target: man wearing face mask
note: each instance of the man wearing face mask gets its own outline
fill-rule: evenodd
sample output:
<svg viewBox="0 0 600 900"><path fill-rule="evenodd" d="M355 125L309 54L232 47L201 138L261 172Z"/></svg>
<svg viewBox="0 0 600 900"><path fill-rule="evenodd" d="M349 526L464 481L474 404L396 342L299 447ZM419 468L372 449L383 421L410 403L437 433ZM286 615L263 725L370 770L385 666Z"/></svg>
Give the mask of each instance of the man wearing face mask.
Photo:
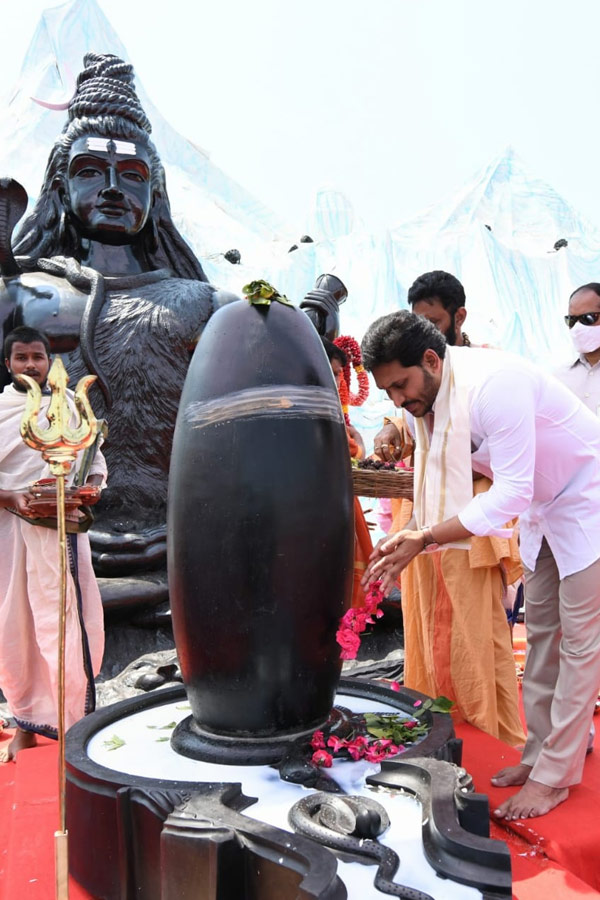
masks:
<svg viewBox="0 0 600 900"><path fill-rule="evenodd" d="M578 355L574 362L564 365L553 373L566 386L596 415L600 417L600 326L600 303L600 283L589 283L576 289L570 296L568 312L565 319L573 346ZM594 742L595 730L592 722L587 752L592 752Z"/></svg>
<svg viewBox="0 0 600 900"><path fill-rule="evenodd" d="M568 314L565 318L571 340L578 357L574 362L562 367L554 373L559 380L574 392L583 403L596 415L600 416L600 326L600 283L589 283L576 289L570 297Z"/></svg>

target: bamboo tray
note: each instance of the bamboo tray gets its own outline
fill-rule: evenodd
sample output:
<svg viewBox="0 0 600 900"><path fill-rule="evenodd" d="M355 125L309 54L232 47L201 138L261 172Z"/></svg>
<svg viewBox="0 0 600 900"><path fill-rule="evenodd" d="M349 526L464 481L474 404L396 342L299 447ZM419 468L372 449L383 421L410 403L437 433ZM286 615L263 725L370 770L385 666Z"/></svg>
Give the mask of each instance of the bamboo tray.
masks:
<svg viewBox="0 0 600 900"><path fill-rule="evenodd" d="M413 471L400 469L395 471L383 470L375 470L352 468L352 474L354 494L358 496L385 498L402 498L413 499Z"/></svg>

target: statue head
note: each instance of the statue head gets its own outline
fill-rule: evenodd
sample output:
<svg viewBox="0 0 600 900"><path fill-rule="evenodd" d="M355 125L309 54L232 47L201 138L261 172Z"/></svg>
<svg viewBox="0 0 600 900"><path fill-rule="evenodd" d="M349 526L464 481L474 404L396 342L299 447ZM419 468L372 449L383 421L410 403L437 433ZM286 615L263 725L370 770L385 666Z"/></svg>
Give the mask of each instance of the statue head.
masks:
<svg viewBox="0 0 600 900"><path fill-rule="evenodd" d="M43 185L33 212L23 223L15 249L18 254L33 258L63 256L79 258L82 239L86 238L110 244L140 242L150 269L166 267L179 277L206 280L200 264L173 224L166 188L165 174L157 152L150 138L151 126L135 92L133 67L114 55L89 53L84 57L84 69L78 76L76 92L69 105L68 120L49 157Z"/></svg>

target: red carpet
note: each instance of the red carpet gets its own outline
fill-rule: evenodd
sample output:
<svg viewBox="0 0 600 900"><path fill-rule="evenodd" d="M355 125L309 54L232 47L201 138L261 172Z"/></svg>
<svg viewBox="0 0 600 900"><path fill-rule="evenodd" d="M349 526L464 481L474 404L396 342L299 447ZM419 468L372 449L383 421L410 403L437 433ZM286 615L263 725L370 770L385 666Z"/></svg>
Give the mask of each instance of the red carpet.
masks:
<svg viewBox="0 0 600 900"><path fill-rule="evenodd" d="M55 895L54 870L54 833L59 824L57 792L58 770L57 743L39 737L40 747L20 752L17 762L0 765L0 844L2 851L0 866L0 900L52 900ZM89 900L90 895L70 879L70 900ZM0 740L8 740L7 735L2 735Z"/></svg>
<svg viewBox="0 0 600 900"><path fill-rule="evenodd" d="M587 756L582 784L572 788L568 800L543 817L499 825L492 819L492 836L507 841L511 850L514 896L520 900L548 900L600 896L600 825L598 814L600 807L600 735L596 734L594 752ZM494 788L489 779L501 767L519 762L519 752L465 723L456 727L457 735L463 738L463 764L473 777L476 790L488 794L491 811L518 789L514 788ZM514 627L513 640L515 660L518 670L524 666L526 644L525 625L519 624ZM597 729L600 724L600 718L596 716Z"/></svg>
<svg viewBox="0 0 600 900"><path fill-rule="evenodd" d="M600 826L598 813L600 809L600 746L597 736L595 752L587 757L582 784L572 789L568 800L543 817L499 825L492 820L492 837L506 840L510 847L513 867L513 896L519 900L572 900L583 897L600 897ZM519 752L467 724L456 725L457 735L463 739L463 764L473 777L476 790L488 794L492 810L507 797L516 792L516 788L494 788L489 779L499 768L519 762Z"/></svg>
<svg viewBox="0 0 600 900"><path fill-rule="evenodd" d="M597 736L597 750L587 758L583 784L573 789L569 800L544 817L504 827L492 822L492 836L508 841L513 867L513 895L516 900L577 900L600 897L600 740ZM40 740L41 747L21 752L17 762L0 766L0 900L51 900L54 896L54 832L58 825L57 786L57 747L55 742ZM496 789L490 783L488 778L500 767L518 760L518 752L469 725L458 725L456 731L464 742L463 763L473 777L477 790L489 794L491 808L509 794L509 789ZM90 896L71 879L70 900L90 900ZM8 740L8 736L2 735L0 741Z"/></svg>

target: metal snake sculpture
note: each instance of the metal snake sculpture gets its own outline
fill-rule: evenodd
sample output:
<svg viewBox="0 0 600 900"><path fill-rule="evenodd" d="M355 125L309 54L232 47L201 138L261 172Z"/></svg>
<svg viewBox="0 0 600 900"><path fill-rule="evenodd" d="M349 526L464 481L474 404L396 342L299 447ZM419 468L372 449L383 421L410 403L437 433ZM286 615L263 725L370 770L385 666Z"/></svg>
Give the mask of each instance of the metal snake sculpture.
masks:
<svg viewBox="0 0 600 900"><path fill-rule="evenodd" d="M294 804L289 813L289 823L295 831L316 841L334 850L363 858L370 857L379 863L373 884L380 892L398 897L402 900L434 900L431 896L419 890L395 883L393 879L400 864L399 856L394 850L378 843L376 838L390 826L390 820L383 806L370 798L354 796L339 796L317 791Z"/></svg>

